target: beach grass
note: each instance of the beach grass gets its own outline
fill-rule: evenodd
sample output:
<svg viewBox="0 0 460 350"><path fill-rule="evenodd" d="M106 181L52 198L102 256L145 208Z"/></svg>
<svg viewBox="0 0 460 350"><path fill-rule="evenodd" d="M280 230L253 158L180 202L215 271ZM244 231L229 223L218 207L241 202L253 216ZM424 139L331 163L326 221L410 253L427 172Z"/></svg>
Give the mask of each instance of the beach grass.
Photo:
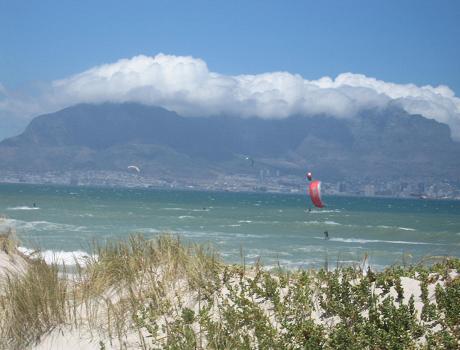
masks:
<svg viewBox="0 0 460 350"><path fill-rule="evenodd" d="M124 241L111 241L104 245L94 244L93 253L84 264L77 262L70 275L66 266L57 263L47 264L38 256L30 261L24 274L10 274L2 281L0 293L0 338L4 349L22 349L35 346L54 333L76 331L87 334L94 340L95 348L128 349L401 349L433 348L457 349L460 341L460 259L441 257L410 266L392 266L380 272L354 267L338 267L333 270L326 269L289 271L281 269L265 270L259 263L251 266L226 264L211 246L184 243L178 236L162 235L149 239L137 234ZM5 253L14 254L17 242L5 234L0 240L0 245Z"/></svg>
<svg viewBox="0 0 460 350"><path fill-rule="evenodd" d="M11 254L15 252L18 244L18 241L14 230L10 228L8 228L8 229L5 233L0 233L0 251L1 251L7 254Z"/></svg>
<svg viewBox="0 0 460 350"><path fill-rule="evenodd" d="M23 275L8 275L4 284L3 294L0 307L2 314L2 339L8 340L7 345L14 347L30 344L39 340L42 335L67 322L68 318L68 305L70 301L67 294L69 290L67 279L59 277L59 267L54 264L49 265L41 260L34 260Z"/></svg>

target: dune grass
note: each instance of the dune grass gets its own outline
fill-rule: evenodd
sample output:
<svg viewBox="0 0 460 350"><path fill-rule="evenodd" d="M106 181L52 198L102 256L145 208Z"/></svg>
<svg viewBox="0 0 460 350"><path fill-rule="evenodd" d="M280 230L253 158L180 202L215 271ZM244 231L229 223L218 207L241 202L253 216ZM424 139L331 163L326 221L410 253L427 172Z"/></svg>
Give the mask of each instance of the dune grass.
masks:
<svg viewBox="0 0 460 350"><path fill-rule="evenodd" d="M24 275L7 275L0 306L3 320L1 331L2 339L8 340L6 346L19 347L24 344L29 344L39 340L42 335L67 322L68 318L68 309L69 299L67 294L69 289L67 280L59 277L59 270L57 265L47 265L43 260L33 261Z"/></svg>
<svg viewBox="0 0 460 350"><path fill-rule="evenodd" d="M47 264L39 257L31 261L25 274L8 276L0 286L0 338L4 349L23 349L38 342L50 332L79 330L93 336L100 348L135 349L393 349L430 348L456 349L459 345L460 301L460 260L443 258L431 263L404 267L394 266L381 272L363 271L359 268L341 267L334 270L266 271L260 266L226 265L211 246L186 244L176 236L164 235L151 239L133 235L129 239L94 246L93 254L84 265L77 265L71 274L65 274L67 267L56 264ZM412 296L406 295L409 278L417 282L417 289ZM16 242L7 242L7 236L1 246L12 255Z"/></svg>
<svg viewBox="0 0 460 350"><path fill-rule="evenodd" d="M15 252L18 242L14 229L8 228L8 230L4 233L0 233L0 251L1 251L7 254L11 254Z"/></svg>

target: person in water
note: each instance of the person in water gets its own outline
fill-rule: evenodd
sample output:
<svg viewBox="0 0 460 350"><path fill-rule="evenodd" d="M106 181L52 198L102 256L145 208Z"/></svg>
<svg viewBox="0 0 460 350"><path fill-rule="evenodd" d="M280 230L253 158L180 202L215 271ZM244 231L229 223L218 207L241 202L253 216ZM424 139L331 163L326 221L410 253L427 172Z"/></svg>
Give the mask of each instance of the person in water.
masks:
<svg viewBox="0 0 460 350"><path fill-rule="evenodd" d="M324 239L327 240L329 239L329 235L327 230L325 231L324 232Z"/></svg>

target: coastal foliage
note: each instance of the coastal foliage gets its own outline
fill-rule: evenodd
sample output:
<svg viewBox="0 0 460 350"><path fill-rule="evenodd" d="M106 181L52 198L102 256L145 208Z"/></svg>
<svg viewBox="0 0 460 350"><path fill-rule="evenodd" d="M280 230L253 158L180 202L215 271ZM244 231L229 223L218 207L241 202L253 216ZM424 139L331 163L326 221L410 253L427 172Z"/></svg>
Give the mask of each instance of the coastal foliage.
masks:
<svg viewBox="0 0 460 350"><path fill-rule="evenodd" d="M83 265L77 264L73 270L57 264L47 264L39 258L32 260L24 274L8 275L0 286L0 349L22 349L37 343L52 332L76 330L90 334L100 349L363 349L457 349L460 344L460 259L439 258L428 263L404 267L392 266L383 271L363 270L359 267L338 267L332 271L327 269L286 271L279 268L268 271L258 264L253 266L224 264L212 247L184 243L178 237L163 235L150 240L135 235L124 241L110 242L102 246L95 246L93 256Z"/></svg>
<svg viewBox="0 0 460 350"><path fill-rule="evenodd" d="M1 251L7 254L10 254L16 251L17 243L17 241L15 233L10 227L5 233L1 233L0 236L0 251ZM1 218L0 216L0 220L1 222Z"/></svg>

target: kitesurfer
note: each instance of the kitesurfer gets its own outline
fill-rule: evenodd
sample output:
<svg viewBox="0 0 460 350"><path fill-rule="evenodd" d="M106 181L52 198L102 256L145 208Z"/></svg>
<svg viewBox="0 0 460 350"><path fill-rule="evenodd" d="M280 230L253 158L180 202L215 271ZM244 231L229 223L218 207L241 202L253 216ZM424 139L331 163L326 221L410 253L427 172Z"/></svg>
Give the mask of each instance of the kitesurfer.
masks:
<svg viewBox="0 0 460 350"><path fill-rule="evenodd" d="M324 203L322 202L321 195L321 181L315 180L313 180L312 174L311 172L307 172L306 176L308 180L308 186L307 195L308 193L311 199L311 200L315 207L322 208L324 207Z"/></svg>
<svg viewBox="0 0 460 350"><path fill-rule="evenodd" d="M131 165L126 168L129 170L133 170L138 173L140 173L140 169L139 167L134 165Z"/></svg>

